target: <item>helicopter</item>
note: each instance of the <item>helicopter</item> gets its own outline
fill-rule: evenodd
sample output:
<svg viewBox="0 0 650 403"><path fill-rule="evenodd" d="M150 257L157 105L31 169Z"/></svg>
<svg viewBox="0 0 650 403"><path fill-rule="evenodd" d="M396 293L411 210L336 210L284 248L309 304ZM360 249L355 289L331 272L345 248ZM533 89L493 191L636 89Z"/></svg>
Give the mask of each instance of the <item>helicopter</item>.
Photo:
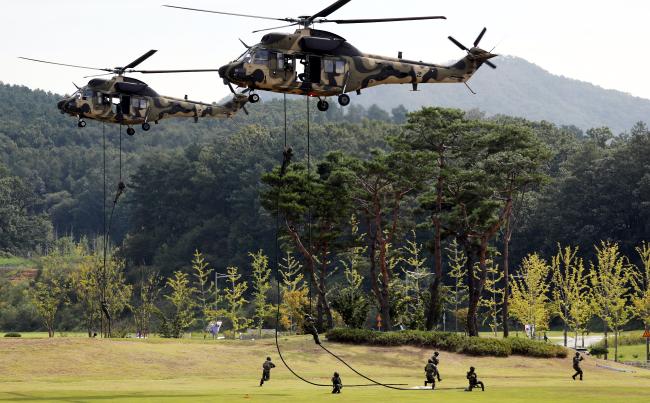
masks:
<svg viewBox="0 0 650 403"><path fill-rule="evenodd" d="M449 66L404 59L400 51L396 58L363 53L339 35L329 32L312 28L314 24L327 23L350 24L421 20L447 19L443 16L430 16L342 20L325 18L352 0L339 0L324 9L310 16L302 16L295 18L278 18L191 8L171 5L163 6L177 9L252 18L283 21L290 24L278 27L253 31L253 33L295 26L299 28L292 34L272 32L263 36L260 43L250 47L240 40L247 49L240 57L218 69L219 75L234 94L233 84L246 89L251 103L257 103L260 98L255 90L262 90L280 93L303 95L318 98L317 108L322 112L328 109L327 97L336 96L341 107L350 104L349 92L355 91L359 96L362 89L385 84L411 84L413 91L417 91L420 83L465 83L484 64L496 68L489 60L497 55L478 47L487 29L481 31L470 49L449 35L449 40L467 53L465 57Z"/></svg>
<svg viewBox="0 0 650 403"><path fill-rule="evenodd" d="M200 117L226 118L234 116L242 107L246 113L245 105L248 101L248 96L243 94L234 94L232 98L219 105L202 103L188 100L186 96L182 99L160 95L144 82L124 75L126 73L157 74L162 73L211 72L218 71L214 69L158 70L138 70L132 69L158 51L150 50L124 67L106 68L98 68L66 64L23 57L19 58L30 61L109 72L101 75L114 75L111 79L93 78L84 86L80 87L75 84L76 90L72 95L58 102L57 106L61 113L78 117L78 127L82 128L86 126L86 119L129 126L126 131L129 136L135 135L135 130L132 126L140 123L142 130L147 131L151 129L150 122L157 124L160 120L173 117L192 117L196 123ZM98 76L86 76L86 78Z"/></svg>

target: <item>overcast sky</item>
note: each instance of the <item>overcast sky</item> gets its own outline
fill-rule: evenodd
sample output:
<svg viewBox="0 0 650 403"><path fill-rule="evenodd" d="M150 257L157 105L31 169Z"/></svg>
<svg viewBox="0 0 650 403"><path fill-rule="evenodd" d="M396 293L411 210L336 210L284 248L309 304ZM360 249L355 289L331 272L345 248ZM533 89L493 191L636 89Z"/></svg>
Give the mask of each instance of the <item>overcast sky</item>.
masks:
<svg viewBox="0 0 650 403"><path fill-rule="evenodd" d="M650 60L648 42L650 35L650 0L546 0L542 1L490 0L441 1L421 0L353 0L329 18L372 18L427 15L445 15L449 20L352 25L321 24L320 28L338 33L363 52L395 56L400 49L406 58L440 63L461 58L464 53L446 39L449 34L469 46L484 25L489 29L480 45L488 50L497 45L495 52L524 58L551 72L650 99ZM313 14L335 0L230 1L208 0L29 0L15 1L3 0L0 11L0 81L61 93L72 93L72 81L81 84L88 81L82 77L93 72L18 60L20 56L99 67L123 66L151 48L160 51L139 67L145 69L217 68L238 56L244 50L237 37L252 45L264 34L252 34L251 30L275 26L275 22L177 10L161 7L166 4L269 16L279 18ZM190 99L214 101L228 94L216 73L193 74L133 76L145 80L159 93L172 96L189 95Z"/></svg>

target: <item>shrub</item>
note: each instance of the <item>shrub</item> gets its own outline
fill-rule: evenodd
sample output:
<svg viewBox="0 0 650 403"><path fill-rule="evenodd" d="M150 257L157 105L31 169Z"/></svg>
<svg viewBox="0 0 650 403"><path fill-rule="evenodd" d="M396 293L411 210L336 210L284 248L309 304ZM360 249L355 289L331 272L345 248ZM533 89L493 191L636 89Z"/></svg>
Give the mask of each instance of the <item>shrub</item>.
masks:
<svg viewBox="0 0 650 403"><path fill-rule="evenodd" d="M511 348L512 354L534 357L549 358L557 357L558 358L565 358L568 354L566 349L563 347L551 344L543 343L525 338L508 338L507 340Z"/></svg>
<svg viewBox="0 0 650 403"><path fill-rule="evenodd" d="M4 337L14 337L12 338L22 337L20 333L13 332L9 332L4 335Z"/></svg>
<svg viewBox="0 0 650 403"><path fill-rule="evenodd" d="M590 355L596 356L597 357L605 355L609 353L609 350L603 346L597 345L593 345L590 349L589 351Z"/></svg>
<svg viewBox="0 0 650 403"><path fill-rule="evenodd" d="M334 328L327 333L327 340L335 342L384 346L410 345L420 347L434 348L439 350L460 353L468 355L505 357L511 354L523 355L525 356L550 358L554 357L563 358L567 356L567 351L562 347L531 340L514 338L502 339L470 337L451 332L433 332L410 330L390 332L380 332L364 329L350 329Z"/></svg>

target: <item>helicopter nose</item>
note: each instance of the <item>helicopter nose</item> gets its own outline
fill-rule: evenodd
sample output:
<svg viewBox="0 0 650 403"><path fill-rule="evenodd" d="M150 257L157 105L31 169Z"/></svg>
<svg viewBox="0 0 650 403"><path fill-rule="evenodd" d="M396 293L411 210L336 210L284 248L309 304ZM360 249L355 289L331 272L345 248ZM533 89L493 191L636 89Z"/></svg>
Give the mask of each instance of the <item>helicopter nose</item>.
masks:
<svg viewBox="0 0 650 403"><path fill-rule="evenodd" d="M218 71L219 76L222 78L226 78L226 74L228 66L229 65L225 65L221 67L220 67Z"/></svg>
<svg viewBox="0 0 650 403"><path fill-rule="evenodd" d="M63 110L65 102L66 102L66 100L62 100L57 103L57 107L59 110Z"/></svg>

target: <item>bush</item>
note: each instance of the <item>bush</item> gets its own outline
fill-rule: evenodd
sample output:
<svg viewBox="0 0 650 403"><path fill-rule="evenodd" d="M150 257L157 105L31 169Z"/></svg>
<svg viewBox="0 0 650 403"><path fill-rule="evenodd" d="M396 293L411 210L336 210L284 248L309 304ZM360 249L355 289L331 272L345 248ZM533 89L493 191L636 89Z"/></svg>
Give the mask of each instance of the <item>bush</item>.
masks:
<svg viewBox="0 0 650 403"><path fill-rule="evenodd" d="M593 345L590 349L589 351L590 355L598 357L601 356L605 355L609 353L609 350L603 346L597 345Z"/></svg>
<svg viewBox="0 0 650 403"><path fill-rule="evenodd" d="M392 346L409 345L459 353L468 355L505 357L512 354L535 357L553 358L554 357L563 358L567 356L567 350L562 347L531 340L515 338L503 339L470 337L451 332L432 332L412 330L389 332L380 332L364 329L350 329L334 328L327 333L327 340L335 342L384 346Z"/></svg>
<svg viewBox="0 0 650 403"><path fill-rule="evenodd" d="M22 337L20 333L13 332L9 332L4 335L4 337L14 337L12 338Z"/></svg>

